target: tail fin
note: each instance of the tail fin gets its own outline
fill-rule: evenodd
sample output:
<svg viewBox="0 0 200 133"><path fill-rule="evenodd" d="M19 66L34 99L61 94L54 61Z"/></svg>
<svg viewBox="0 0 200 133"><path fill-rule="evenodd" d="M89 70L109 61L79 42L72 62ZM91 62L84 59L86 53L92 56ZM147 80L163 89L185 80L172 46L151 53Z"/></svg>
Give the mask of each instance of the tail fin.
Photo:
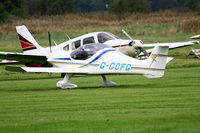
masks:
<svg viewBox="0 0 200 133"><path fill-rule="evenodd" d="M150 56L147 60L148 64L147 65L149 66L146 66L150 69L149 70L148 74L143 75L148 78L159 78L163 76L164 75L164 71L167 63L168 53L169 46L156 46L153 50L153 51Z"/></svg>
<svg viewBox="0 0 200 133"><path fill-rule="evenodd" d="M24 52L35 49L40 49L41 47L36 41L26 27L27 26L21 25L23 26L16 26L16 30L21 44L22 49Z"/></svg>

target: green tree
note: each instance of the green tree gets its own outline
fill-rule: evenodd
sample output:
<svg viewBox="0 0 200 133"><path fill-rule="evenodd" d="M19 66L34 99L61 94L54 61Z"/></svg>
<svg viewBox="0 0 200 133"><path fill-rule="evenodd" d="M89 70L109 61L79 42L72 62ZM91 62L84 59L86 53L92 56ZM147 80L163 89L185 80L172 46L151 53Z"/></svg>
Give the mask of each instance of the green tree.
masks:
<svg viewBox="0 0 200 133"><path fill-rule="evenodd" d="M0 21L4 21L8 19L10 15L12 15L20 17L24 17L24 9L22 8L23 2L22 0L1 0L0 3L0 16L1 20Z"/></svg>
<svg viewBox="0 0 200 133"><path fill-rule="evenodd" d="M112 11L116 13L125 13L130 12L128 13L137 12L148 12L149 10L149 5L147 1L145 0L118 0L114 2L112 6Z"/></svg>
<svg viewBox="0 0 200 133"><path fill-rule="evenodd" d="M71 0L57 0L53 1L50 5L49 14L63 14L69 12L73 12L73 1Z"/></svg>
<svg viewBox="0 0 200 133"><path fill-rule="evenodd" d="M6 11L4 6L1 2L0 5L0 22L4 22L6 19Z"/></svg>
<svg viewBox="0 0 200 133"><path fill-rule="evenodd" d="M149 5L147 1L145 0L132 0L128 2L127 1L126 5L128 12L148 12L149 10Z"/></svg>
<svg viewBox="0 0 200 133"><path fill-rule="evenodd" d="M115 2L114 2L112 6L112 11L119 14L123 14L123 13L127 12L126 9L125 4L126 6L126 2L123 0L119 0Z"/></svg>
<svg viewBox="0 0 200 133"><path fill-rule="evenodd" d="M194 11L197 10L199 2L196 0L188 0L186 3L186 8L187 6L190 10Z"/></svg>
<svg viewBox="0 0 200 133"><path fill-rule="evenodd" d="M164 10L171 9L177 6L178 5L178 1L176 0L149 0L151 4L151 11L155 11Z"/></svg>
<svg viewBox="0 0 200 133"><path fill-rule="evenodd" d="M73 12L73 0L25 0L26 10L29 16L33 16L48 15L63 14L69 12Z"/></svg>
<svg viewBox="0 0 200 133"><path fill-rule="evenodd" d="M110 10L110 7L114 0L73 0L73 4L75 9L76 9L77 12L92 12L103 11L108 10L108 7ZM106 6L107 4L107 8Z"/></svg>

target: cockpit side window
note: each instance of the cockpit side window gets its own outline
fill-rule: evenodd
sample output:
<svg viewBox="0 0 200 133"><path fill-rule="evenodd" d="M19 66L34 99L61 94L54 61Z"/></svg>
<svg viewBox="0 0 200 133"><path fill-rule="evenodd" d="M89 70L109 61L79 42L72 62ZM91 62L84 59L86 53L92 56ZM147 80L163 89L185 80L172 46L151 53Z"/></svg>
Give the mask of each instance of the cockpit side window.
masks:
<svg viewBox="0 0 200 133"><path fill-rule="evenodd" d="M78 40L74 42L73 42L75 46L76 49L80 47L81 43L81 42L82 41Z"/></svg>
<svg viewBox="0 0 200 133"><path fill-rule="evenodd" d="M84 39L83 40L83 45L93 43L95 43L94 38L95 37L89 37Z"/></svg>
<svg viewBox="0 0 200 133"><path fill-rule="evenodd" d="M69 44L67 44L64 48L63 46L63 50L68 51L69 49Z"/></svg>
<svg viewBox="0 0 200 133"><path fill-rule="evenodd" d="M81 40L78 40L73 42L72 41L71 46L72 50L79 48L81 44ZM63 46L63 50L68 51L69 49L69 44L67 44L64 48Z"/></svg>

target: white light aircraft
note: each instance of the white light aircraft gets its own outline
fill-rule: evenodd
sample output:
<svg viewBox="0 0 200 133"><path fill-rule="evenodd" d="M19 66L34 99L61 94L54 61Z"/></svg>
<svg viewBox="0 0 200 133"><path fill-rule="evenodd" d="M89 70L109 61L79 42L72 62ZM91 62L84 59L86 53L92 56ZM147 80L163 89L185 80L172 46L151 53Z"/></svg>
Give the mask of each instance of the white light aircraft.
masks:
<svg viewBox="0 0 200 133"><path fill-rule="evenodd" d="M190 37L192 39L200 39L200 34Z"/></svg>
<svg viewBox="0 0 200 133"><path fill-rule="evenodd" d="M70 50L66 51L62 50L56 52L48 55L49 56L44 56L36 57L36 60L42 57L41 61L42 60L48 64L51 64L52 67L26 67L10 66L6 66L6 70L10 71L21 72L36 72L59 73L66 73L63 80L57 82L57 87L64 89L74 88L78 86L70 82L70 80L73 74L82 74L101 75L103 79L104 84L103 85L107 87L114 86L117 84L106 79L105 75L110 74L131 74L142 75L148 78L159 78L163 76L166 66L169 46L168 44L164 44L154 47L153 51L149 57L145 60L141 60L128 56L105 44L96 43L92 43L81 46L75 50ZM36 56L32 56L33 60ZM141 45L136 45L139 46Z"/></svg>
<svg viewBox="0 0 200 133"><path fill-rule="evenodd" d="M47 56L48 56L52 53L54 53L59 50L63 50L67 51L70 50L74 50L80 47L81 46L92 43L101 43L106 44L116 49L120 52L130 56L138 58L138 57L143 55L147 57L149 56L153 49L148 49L146 50L142 47L152 47L162 45L168 45L170 49L176 48L180 47L193 45L199 43L196 41L181 42L171 43L163 43L147 44L143 44L141 40L135 40L123 30L122 30L125 35L129 38L128 40L124 40L110 33L106 32L95 32L83 35L62 43L55 46L45 48L40 46L25 26L24 25L22 26L16 26L16 30L18 34L23 52L23 53L4 52L0 52L0 58L3 59L9 60L7 62L4 60L5 61L0 64L6 64L22 62L23 63L27 66L36 67L45 67L50 65L45 61ZM32 58L32 60L29 59Z"/></svg>

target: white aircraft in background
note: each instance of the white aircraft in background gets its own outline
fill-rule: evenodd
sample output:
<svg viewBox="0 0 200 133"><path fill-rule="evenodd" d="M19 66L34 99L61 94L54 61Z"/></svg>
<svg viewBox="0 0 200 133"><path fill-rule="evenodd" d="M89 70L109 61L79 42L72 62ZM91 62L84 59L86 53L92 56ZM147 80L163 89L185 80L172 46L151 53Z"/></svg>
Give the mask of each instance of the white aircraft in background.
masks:
<svg viewBox="0 0 200 133"><path fill-rule="evenodd" d="M193 39L200 39L200 34L198 35L196 35L189 38Z"/></svg>
<svg viewBox="0 0 200 133"><path fill-rule="evenodd" d="M50 54L47 56L32 56L30 60L36 58L36 60L40 58L48 64L51 64L51 67L24 67L10 66L6 66L6 70L10 71L21 72L36 72L59 73L66 73L63 80L57 82L57 87L64 89L72 88L76 88L78 86L70 82L70 80L73 74L82 74L101 75L103 79L104 83L103 85L107 87L114 86L117 84L106 79L105 75L110 74L131 74L142 75L148 78L159 78L163 76L167 61L168 52L169 44L164 44L154 47L153 51L149 57L145 60L141 60L128 56L105 44L95 43L90 44L86 44L81 46L75 50L60 50ZM139 47L140 45L136 45Z"/></svg>
<svg viewBox="0 0 200 133"><path fill-rule="evenodd" d="M92 43L99 43L106 44L116 49L120 52L132 57L138 58L139 60L139 56L143 56L148 57L150 53L151 53L153 49L148 49L146 50L142 47L153 47L161 45L168 45L170 49L197 44L199 43L196 41L181 42L171 43L163 43L147 44L143 44L141 40L135 40L123 30L122 30L125 35L130 39L128 40L120 39L120 38L110 33L106 32L95 32L83 35L62 43L55 46L49 47L44 48L39 45L25 26L24 25L22 26L16 26L16 30L18 34L23 52L24 53L4 52L0 52L0 58L2 59L6 59L0 64L5 64L16 63L20 62L25 64L26 66L37 67L45 67L50 65L50 64L46 62L47 57L52 53L54 53L59 50L63 50L67 51L70 50L74 50L80 47L81 46ZM49 38L50 42L51 42L50 36ZM29 59L32 58L32 60Z"/></svg>

